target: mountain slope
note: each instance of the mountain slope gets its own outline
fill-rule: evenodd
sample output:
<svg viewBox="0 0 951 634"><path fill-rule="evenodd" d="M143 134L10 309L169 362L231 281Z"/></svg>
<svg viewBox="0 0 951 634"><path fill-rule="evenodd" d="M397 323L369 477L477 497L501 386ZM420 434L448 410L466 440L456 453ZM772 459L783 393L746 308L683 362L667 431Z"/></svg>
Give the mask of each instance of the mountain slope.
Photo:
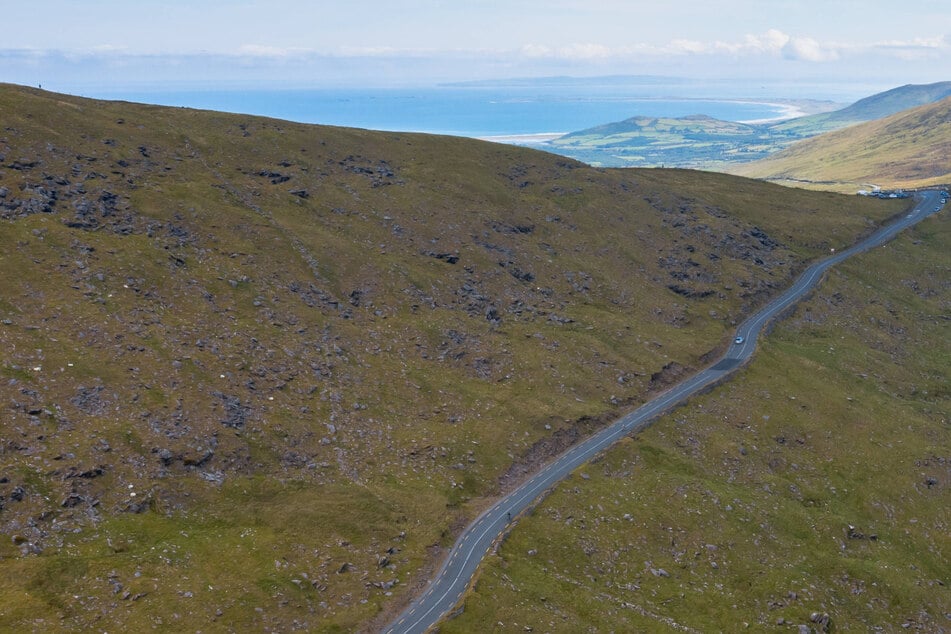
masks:
<svg viewBox="0 0 951 634"><path fill-rule="evenodd" d="M947 368L951 360L951 258L951 220L943 211L886 246L846 261L762 343L752 363L735 379L673 412L636 437L623 441L553 490L530 515L523 517L487 564L460 614L442 625L441 633L472 632L488 621L507 631L798 631L947 631L951 619L949 509L951 505L951 446Z"/></svg>
<svg viewBox="0 0 951 634"><path fill-rule="evenodd" d="M951 81L920 85L906 85L864 98L844 108L831 112L802 117L778 123L770 126L774 131L795 132L803 136L810 136L843 128L852 125L886 117L912 108L937 102L951 96Z"/></svg>
<svg viewBox="0 0 951 634"><path fill-rule="evenodd" d="M735 173L776 181L819 186L844 191L854 191L872 184L887 188L928 186L951 182L951 98L913 109L895 115L803 141L770 158L730 169Z"/></svg>
<svg viewBox="0 0 951 634"><path fill-rule="evenodd" d="M463 139L309 126L253 117L89 100L0 85L0 346L4 351L0 373L0 533L0 620L14 630L65 631L138 628L329 631L371 629L425 581L457 526L528 468L695 366L726 341L735 320L784 285L809 257L846 243L902 208L901 204L797 191L735 177L679 171L599 171L550 154Z"/></svg>
<svg viewBox="0 0 951 634"><path fill-rule="evenodd" d="M951 96L951 81L919 85L909 84L864 98L845 108L830 114L831 118L843 121L866 121L881 118L919 106L934 103Z"/></svg>
<svg viewBox="0 0 951 634"><path fill-rule="evenodd" d="M676 118L659 118L638 117L569 134L546 143L545 148L597 166L668 166L716 169L767 158L803 139L891 115L914 107L939 101L951 95L951 81L924 85L907 85L864 98L845 108L796 118L775 123L747 124L721 121L703 116Z"/></svg>

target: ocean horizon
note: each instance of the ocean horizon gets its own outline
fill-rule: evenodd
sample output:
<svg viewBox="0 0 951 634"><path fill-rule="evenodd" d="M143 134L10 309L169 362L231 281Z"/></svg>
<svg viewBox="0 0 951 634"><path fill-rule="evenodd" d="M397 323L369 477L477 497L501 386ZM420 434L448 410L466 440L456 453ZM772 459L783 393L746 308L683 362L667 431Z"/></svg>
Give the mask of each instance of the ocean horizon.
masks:
<svg viewBox="0 0 951 634"><path fill-rule="evenodd" d="M482 138L564 134L637 116L674 117L705 115L728 121L749 121L789 117L789 106L769 99L753 99L650 95L647 89L664 90L657 86L625 90L614 86L508 86L474 87L441 86L429 88L369 89L313 89L223 88L163 90L104 90L81 94L88 97L263 116L305 123L390 131L417 132Z"/></svg>

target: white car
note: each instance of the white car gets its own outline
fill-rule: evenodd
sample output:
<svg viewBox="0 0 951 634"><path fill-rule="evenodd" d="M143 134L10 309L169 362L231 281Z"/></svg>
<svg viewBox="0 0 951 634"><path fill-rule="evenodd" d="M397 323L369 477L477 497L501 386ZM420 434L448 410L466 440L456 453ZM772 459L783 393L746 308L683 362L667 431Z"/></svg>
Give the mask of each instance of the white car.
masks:
<svg viewBox="0 0 951 634"><path fill-rule="evenodd" d="M744 341L745 340L743 336L738 336L734 339L734 343L737 344L742 344Z"/></svg>

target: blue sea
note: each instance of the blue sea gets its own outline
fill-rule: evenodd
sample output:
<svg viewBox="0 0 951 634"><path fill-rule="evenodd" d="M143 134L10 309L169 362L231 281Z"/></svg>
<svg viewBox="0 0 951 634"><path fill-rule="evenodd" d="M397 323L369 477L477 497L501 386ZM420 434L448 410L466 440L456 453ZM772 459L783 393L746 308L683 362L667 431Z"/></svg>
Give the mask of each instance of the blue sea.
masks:
<svg viewBox="0 0 951 634"><path fill-rule="evenodd" d="M421 132L473 137L488 137L564 133L580 130L637 116L683 116L701 114L728 121L744 121L774 118L781 115L781 107L764 100L760 103L707 97L651 96L649 87L639 86L635 89L613 86L516 86L377 89L213 89L114 91L99 91L84 96L266 116L300 122L393 131Z"/></svg>

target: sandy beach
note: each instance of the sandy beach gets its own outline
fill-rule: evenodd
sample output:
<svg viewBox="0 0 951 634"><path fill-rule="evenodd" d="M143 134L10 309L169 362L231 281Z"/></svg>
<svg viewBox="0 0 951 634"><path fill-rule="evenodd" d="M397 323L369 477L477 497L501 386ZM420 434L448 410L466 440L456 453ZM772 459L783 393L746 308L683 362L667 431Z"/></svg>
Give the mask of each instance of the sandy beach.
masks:
<svg viewBox="0 0 951 634"><path fill-rule="evenodd" d="M519 134L520 135L502 135L475 137L481 140L500 143L519 145L541 145L565 135L568 132L553 132L551 133Z"/></svg>
<svg viewBox="0 0 951 634"><path fill-rule="evenodd" d="M768 118L741 121L738 123L751 124L759 124L772 123L810 115L833 111L841 108L846 105L832 102L809 100L788 100L770 101L748 100L736 100L745 103L754 103L779 109L777 116Z"/></svg>

